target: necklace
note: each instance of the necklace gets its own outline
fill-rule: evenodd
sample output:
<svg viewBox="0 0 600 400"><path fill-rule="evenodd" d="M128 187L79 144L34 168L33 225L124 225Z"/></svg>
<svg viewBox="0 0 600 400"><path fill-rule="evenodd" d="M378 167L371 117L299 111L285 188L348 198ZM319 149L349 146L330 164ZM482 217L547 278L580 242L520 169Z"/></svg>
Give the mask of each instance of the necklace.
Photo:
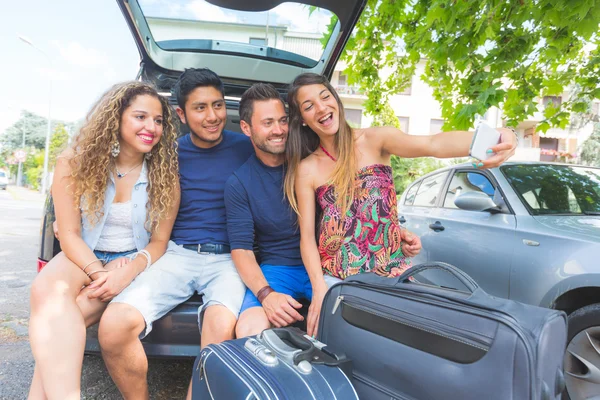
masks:
<svg viewBox="0 0 600 400"><path fill-rule="evenodd" d="M136 165L132 168L127 171L128 172L122 173L120 172L116 164L115 162L115 166L117 177L118 178L120 179L124 177L132 171L138 167L143 164L143 160L142 163Z"/></svg>
<svg viewBox="0 0 600 400"><path fill-rule="evenodd" d="M329 158L335 162L337 161L336 158L334 158L320 143L319 145L321 149Z"/></svg>

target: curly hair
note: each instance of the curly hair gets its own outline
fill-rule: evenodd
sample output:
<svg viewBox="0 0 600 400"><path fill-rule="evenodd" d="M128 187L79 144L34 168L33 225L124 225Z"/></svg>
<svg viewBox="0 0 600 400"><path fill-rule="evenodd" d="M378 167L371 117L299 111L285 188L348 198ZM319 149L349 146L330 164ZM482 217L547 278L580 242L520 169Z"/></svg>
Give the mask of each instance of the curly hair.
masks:
<svg viewBox="0 0 600 400"><path fill-rule="evenodd" d="M177 127L173 111L164 97L160 96L155 88L150 84L137 81L132 81L115 85L104 94L91 109L72 146L72 155L69 160L71 168L71 186L76 208L80 208L92 226L103 216L105 193L110 178L107 172L115 169L115 158L111 156L111 148L113 143L118 140L123 112L128 108L137 96L149 95L159 100L162 106L163 122L163 132L159 142L151 149L151 156L147 163L149 183L147 190L148 194L146 229L151 232L157 230L160 219L165 219L175 199L173 195L178 186Z"/></svg>

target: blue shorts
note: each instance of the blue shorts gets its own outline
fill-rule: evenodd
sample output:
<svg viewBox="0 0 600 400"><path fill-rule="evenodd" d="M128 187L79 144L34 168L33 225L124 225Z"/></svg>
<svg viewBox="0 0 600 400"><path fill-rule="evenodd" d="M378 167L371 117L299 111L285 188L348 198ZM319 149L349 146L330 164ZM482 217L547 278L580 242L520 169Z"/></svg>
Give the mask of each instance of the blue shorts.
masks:
<svg viewBox="0 0 600 400"><path fill-rule="evenodd" d="M312 300L312 288L309 277L304 266L305 265L291 266L282 266L263 264L261 269L268 283L274 291L292 296L296 300L304 298L308 300ZM245 295L240 311L240 314L247 309L253 307L261 307L261 304L251 290L247 289Z"/></svg>
<svg viewBox="0 0 600 400"><path fill-rule="evenodd" d="M131 256L133 254L137 252L137 251L138 250L134 249L132 250L121 252L111 252L98 250L94 250L94 253L99 260L104 264L106 264L118 258Z"/></svg>

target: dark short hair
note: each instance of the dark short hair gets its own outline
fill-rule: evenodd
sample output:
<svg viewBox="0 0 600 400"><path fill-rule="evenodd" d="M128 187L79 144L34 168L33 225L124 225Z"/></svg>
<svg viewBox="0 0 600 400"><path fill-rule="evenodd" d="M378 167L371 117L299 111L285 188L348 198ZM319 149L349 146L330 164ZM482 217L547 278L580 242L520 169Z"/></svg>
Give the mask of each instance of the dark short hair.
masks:
<svg viewBox="0 0 600 400"><path fill-rule="evenodd" d="M175 84L172 91L177 100L179 107L185 110L185 105L188 99L190 93L198 87L212 87L219 91L223 97L224 95L224 84L218 75L208 68L188 68L182 73Z"/></svg>
<svg viewBox="0 0 600 400"><path fill-rule="evenodd" d="M245 91L241 98L239 108L239 113L240 119L251 125L251 120L253 113L253 105L255 101L277 100L281 101L285 108L285 105L279 93L272 84L265 83L255 83L250 88Z"/></svg>

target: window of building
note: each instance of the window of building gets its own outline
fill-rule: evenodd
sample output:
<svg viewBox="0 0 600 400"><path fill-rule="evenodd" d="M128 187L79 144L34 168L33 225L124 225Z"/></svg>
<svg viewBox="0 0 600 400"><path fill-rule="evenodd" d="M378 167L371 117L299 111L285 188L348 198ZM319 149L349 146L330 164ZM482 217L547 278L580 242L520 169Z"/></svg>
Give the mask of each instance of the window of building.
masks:
<svg viewBox="0 0 600 400"><path fill-rule="evenodd" d="M431 207L435 207L441 187L445 181L446 177L448 173L446 172L444 173L440 173L424 179L420 185L413 203L414 206Z"/></svg>
<svg viewBox="0 0 600 400"><path fill-rule="evenodd" d="M430 134L434 134L438 133L442 131L442 127L445 121L442 119L431 119L430 122Z"/></svg>
<svg viewBox="0 0 600 400"><path fill-rule="evenodd" d="M360 109L345 109L345 113L346 119L350 124L351 126L356 127L361 127L362 115L362 110Z"/></svg>
<svg viewBox="0 0 600 400"><path fill-rule="evenodd" d="M250 38L249 40L249 44L257 46L266 46L267 44L267 40L264 38Z"/></svg>
<svg viewBox="0 0 600 400"><path fill-rule="evenodd" d="M340 73L339 76L338 81L338 85L341 86L347 86L347 75Z"/></svg>
<svg viewBox="0 0 600 400"><path fill-rule="evenodd" d="M408 133L409 129L409 122L410 118L409 117L405 117L400 116L396 117L398 118L400 126L400 131L401 129L404 133Z"/></svg>
<svg viewBox="0 0 600 400"><path fill-rule="evenodd" d="M562 98L559 96L544 96L543 99L543 103L544 107L548 107L550 104L554 107L553 108L559 108L562 102Z"/></svg>

